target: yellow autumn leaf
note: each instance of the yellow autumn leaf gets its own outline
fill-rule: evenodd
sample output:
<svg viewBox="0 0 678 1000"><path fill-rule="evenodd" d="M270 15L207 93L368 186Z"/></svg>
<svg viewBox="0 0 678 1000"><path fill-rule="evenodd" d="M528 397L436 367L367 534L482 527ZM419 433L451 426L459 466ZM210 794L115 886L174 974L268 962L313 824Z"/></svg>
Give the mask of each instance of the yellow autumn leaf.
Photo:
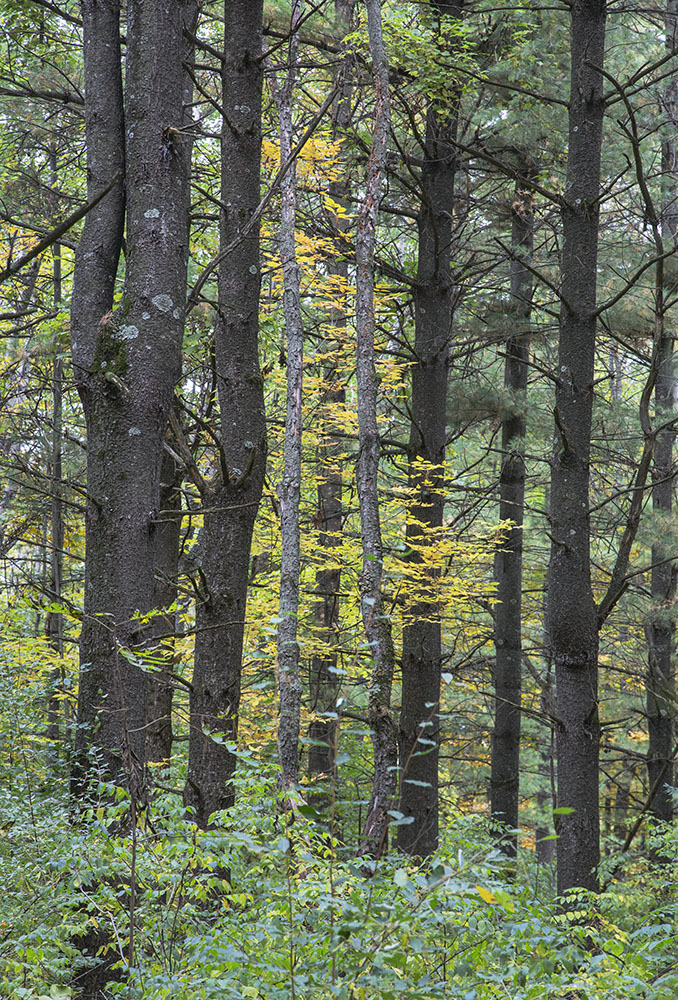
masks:
<svg viewBox="0 0 678 1000"><path fill-rule="evenodd" d="M479 885L475 887L482 900L489 904L493 904L497 902L496 898L490 891L483 887Z"/></svg>

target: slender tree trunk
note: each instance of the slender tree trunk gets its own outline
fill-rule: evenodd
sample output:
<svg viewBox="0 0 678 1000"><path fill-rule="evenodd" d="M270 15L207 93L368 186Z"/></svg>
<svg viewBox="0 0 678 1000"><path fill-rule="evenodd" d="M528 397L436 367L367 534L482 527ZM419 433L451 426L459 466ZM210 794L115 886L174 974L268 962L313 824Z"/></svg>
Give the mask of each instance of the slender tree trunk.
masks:
<svg viewBox="0 0 678 1000"><path fill-rule="evenodd" d="M551 766L548 750L541 750L539 756L538 772L540 784L536 795L537 817L537 822L535 834L536 838L536 851L537 859L540 864L551 864L554 856L556 843L553 837L552 827L553 803L552 798L546 787L546 783L549 779Z"/></svg>
<svg viewBox="0 0 678 1000"><path fill-rule="evenodd" d="M372 670L368 701L368 714L373 743L374 773L372 795L363 833L364 850L378 857L387 848L389 811L392 807L397 783L397 730L391 708L391 696L394 667L394 653L391 626L383 598L383 553L378 492L380 441L377 419L378 385L374 360L374 255L377 220L390 124L389 69L383 38L379 0L365 0L368 16L368 31L376 88L375 122L370 156L368 162L365 194L358 221L356 241L356 376L358 401L359 447L357 486L361 522L362 564L360 579L361 610Z"/></svg>
<svg viewBox="0 0 678 1000"><path fill-rule="evenodd" d="M606 6L603 0L574 0L571 9L571 80L568 158L565 195L562 208L563 232L559 350L555 413L556 437L551 476L551 545L546 613L547 639L555 668L557 708L558 807L573 810L560 816L558 848L558 892L578 886L596 890L600 848L599 811L598 624L591 584L590 563L589 473L596 332L596 294L601 142L604 110L601 71L604 55Z"/></svg>
<svg viewBox="0 0 678 1000"><path fill-rule="evenodd" d="M299 672L298 617L301 566L299 516L301 489L302 455L303 325L300 295L300 272L295 249L296 201L296 160L281 181L281 217L279 243L284 285L283 298L286 338L287 368L287 390L283 477L279 490L281 517L281 575L277 648L280 713L278 729L278 747L282 786L288 790L296 784L298 776L301 688ZM284 85L280 89L273 78L274 93L279 113L280 156L281 164L290 160L293 144L292 104L298 58L298 30L303 11L301 0L293 0L288 51L288 67Z"/></svg>
<svg viewBox="0 0 678 1000"><path fill-rule="evenodd" d="M83 3L89 194L93 194L123 168L123 147L126 151L124 179L128 202L123 202L122 183L87 217L76 260L72 312L72 347L77 383L86 418L88 437L88 500L86 522L86 573L74 787L81 795L88 780L103 776L142 792L144 781L147 676L135 657L144 650L149 631L137 619L153 608L156 530L164 436L175 386L180 376L188 247L189 167L182 131L184 108L184 25L195 27L196 3L184 0L168 5L129 0L127 7L126 91L123 109L119 41L119 4L87 0ZM124 294L120 307L111 311L125 212L127 250Z"/></svg>
<svg viewBox="0 0 678 1000"><path fill-rule="evenodd" d="M211 731L236 741L241 690L242 655L252 534L263 487L266 458L266 431L262 377L259 364L258 335L260 280L259 229L256 225L221 263L218 275L218 313L215 335L217 382L221 418L220 471L202 497L207 510L202 536L202 574L207 587L196 613L197 633L190 705L189 766L184 798L200 827L206 827L211 814L234 803L232 782L237 760L227 745L209 738ZM221 196L220 249L234 245L260 201L263 0L229 0L224 6L224 59L222 67L223 105L226 113L221 133Z"/></svg>
<svg viewBox="0 0 678 1000"><path fill-rule="evenodd" d="M518 827L521 710L522 624L522 583L524 498L526 473L524 455L526 424L524 413L529 359L532 276L520 258L531 255L533 242L533 195L518 181L512 208L512 242L514 254L511 264L511 307L509 319L512 330L504 345L505 355L504 388L510 398L506 415L502 422L502 463L500 477L500 520L511 524L503 534L494 562L494 574L497 585L495 615L495 706L491 769L491 810L493 818L513 831ZM500 833L499 842L506 854L515 855L517 851L517 833Z"/></svg>
<svg viewBox="0 0 678 1000"><path fill-rule="evenodd" d="M633 771L629 769L630 770L621 772L617 779L617 785L614 808L614 835L620 842L624 843L628 830L628 814L629 808L631 787L633 779Z"/></svg>
<svg viewBox="0 0 678 1000"><path fill-rule="evenodd" d="M419 252L415 298L415 336L411 391L411 425L408 452L411 501L406 532L409 562L423 564L422 549L439 544L444 514L444 470L446 439L447 390L454 293L451 274L451 259L454 236L454 189L457 163L454 145L458 123L458 95L450 106L432 102L428 109L421 184L422 200L418 221ZM408 608L403 633L401 714L399 728L400 786L399 810L411 821L398 826L397 846L407 853L424 857L434 852L438 845L440 709L441 633L438 568L422 569L419 591ZM437 2L433 5L440 15L460 15L460 4Z"/></svg>
<svg viewBox="0 0 678 1000"><path fill-rule="evenodd" d="M65 533L63 511L63 366L58 339L53 346L54 354L52 364L52 389L51 496L51 528L50 575L49 584L50 600L57 603L62 599L63 555ZM54 760L58 758L56 744L60 737L61 703L57 693L63 690L63 669L57 668L50 678L51 693L48 710L48 739L55 741ZM58 611L50 611L47 616L46 630L51 645L59 657L63 657L63 615ZM57 243L53 248L53 298L55 311L60 311L62 304L62 271L61 248ZM55 190L57 182L57 163L55 149L50 147L51 182Z"/></svg>
<svg viewBox="0 0 678 1000"><path fill-rule="evenodd" d="M664 545L659 542L652 546L651 590L654 613L647 627L649 651L647 690L648 735L648 778L651 789L663 771L662 783L651 805L651 812L658 820L670 821L673 817L673 801L666 787L673 784L672 750L674 741L673 727L674 672L672 662L674 628L671 609L675 595L675 571L673 563L665 561L668 554ZM678 121L678 85L674 75L663 93L665 119L662 141L662 182L661 235L664 250L676 244L677 226L677 178L675 128ZM662 287L657 289L660 330L655 391L655 423L660 427L675 416L677 387L674 360L674 331L667 321L663 278L661 274ZM659 429L655 439L652 493L653 509L661 519L656 530L671 517L674 482L673 456L675 437L674 426ZM674 51L678 40L678 7L675 0L668 0L665 26L667 51Z"/></svg>
<svg viewBox="0 0 678 1000"><path fill-rule="evenodd" d="M182 517L181 493L182 471L174 456L165 448L161 468L160 501L156 529L155 573L153 606L156 611L151 624L151 632L154 639L152 671L148 676L147 706L146 756L149 763L168 765L171 756L173 735L172 728L172 712L173 690L171 675L174 668L174 634L176 630L176 604L178 593L179 557Z"/></svg>
<svg viewBox="0 0 678 1000"><path fill-rule="evenodd" d="M52 366L53 405L52 412L51 506L51 541L49 587L50 601L59 603L62 595L64 539L65 531L63 512L63 473L62 469L63 447L63 363L59 353L59 347L55 345L55 355ZM62 669L57 669L51 680L53 693L50 699L48 737L54 741L60 739L60 728L61 704L56 695L63 685ZM59 657L63 656L64 649L63 634L63 614L59 611L49 611L46 626L51 646Z"/></svg>
<svg viewBox="0 0 678 1000"><path fill-rule="evenodd" d="M319 540L323 564L316 574L317 591L319 598L316 608L316 621L319 633L326 645L326 650L312 658L310 683L311 710L319 715L309 725L310 740L308 765L309 775L334 775L335 769L337 734L336 703L340 685L337 656L334 650L338 636L341 569L337 564L337 550L340 545L343 528L343 479L341 459L344 449L343 443L338 436L334 411L345 404L345 390L342 372L335 362L346 332L346 308L332 308L329 319L332 330L321 349L326 358L324 365L323 436L318 451L318 508ZM333 139L338 140L349 123L352 109L352 57L346 54L337 72L343 75L333 117ZM330 264L329 271L346 287L348 280L348 264L343 251L343 239L349 227L349 220L341 215L332 213L331 224L337 239L337 259ZM342 37L349 32L353 0L335 0L336 24ZM331 200L348 210L349 180L346 174L329 185Z"/></svg>
<svg viewBox="0 0 678 1000"><path fill-rule="evenodd" d="M8 515L18 491L18 482L12 475L5 484L0 495L0 553L4 559L21 536L29 520L22 518L16 525L16 519ZM31 264L23 276L17 279L24 285L18 299L17 312L22 314L30 308L34 296L42 258L38 257ZM18 379L19 388L15 391L14 402L17 410L27 397L29 389L29 378L32 362L27 338L25 352L19 368ZM14 463L21 454L24 444L23 439L2 436L3 467L11 469Z"/></svg>
<svg viewBox="0 0 678 1000"><path fill-rule="evenodd" d="M553 683L552 661L548 657L545 666L545 672L541 679L541 710L544 716L551 720L547 742L540 742L538 753L538 764L539 782L536 796L537 818L536 837L537 841L536 848L538 861L543 864L551 864L555 854L556 842L553 838L554 834L554 810L557 806L557 797L555 775L555 734L553 722L556 710ZM545 500L545 509L550 509L550 498L547 489Z"/></svg>

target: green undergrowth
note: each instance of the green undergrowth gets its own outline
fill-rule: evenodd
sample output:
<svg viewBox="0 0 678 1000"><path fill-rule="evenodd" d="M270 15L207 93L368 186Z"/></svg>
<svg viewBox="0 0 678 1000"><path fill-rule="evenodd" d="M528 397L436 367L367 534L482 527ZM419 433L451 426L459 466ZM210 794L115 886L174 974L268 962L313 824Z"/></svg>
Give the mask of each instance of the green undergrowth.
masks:
<svg viewBox="0 0 678 1000"><path fill-rule="evenodd" d="M375 1000L443 998L466 1000L561 998L673 1000L678 993L675 885L676 834L673 828L655 841L669 861L659 866L633 857L607 859L608 874L616 869L606 892L595 898L583 893L572 899L567 914L555 902L550 871L536 865L529 851L520 856L516 874L506 868L480 818L458 815L450 823L445 845L429 865L417 865L394 853L372 864L330 835L327 819L303 803L287 814L279 809L272 770L265 779L253 770L239 781L239 803L208 832L196 831L176 797L157 798L141 817L135 835L115 836L108 832L127 817L130 805L121 792L116 804L93 809L76 823L49 788L33 789L29 805L25 786L3 791L5 820L0 838L0 995L28 1000L77 998L74 977L86 964L75 942L93 932L100 935L98 952L125 970L123 981L109 984L108 995L136 1000L289 1000ZM134 927L131 965L129 940L131 921Z"/></svg>

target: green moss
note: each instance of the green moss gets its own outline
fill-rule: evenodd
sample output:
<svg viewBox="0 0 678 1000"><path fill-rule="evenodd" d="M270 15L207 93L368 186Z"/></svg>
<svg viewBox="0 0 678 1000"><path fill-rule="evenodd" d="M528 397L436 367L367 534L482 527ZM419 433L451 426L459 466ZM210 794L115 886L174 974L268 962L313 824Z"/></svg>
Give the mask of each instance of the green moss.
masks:
<svg viewBox="0 0 678 1000"><path fill-rule="evenodd" d="M101 325L93 359L92 374L99 374L111 381L123 379L127 373L129 365L124 342L117 337L118 327L117 322L111 321Z"/></svg>

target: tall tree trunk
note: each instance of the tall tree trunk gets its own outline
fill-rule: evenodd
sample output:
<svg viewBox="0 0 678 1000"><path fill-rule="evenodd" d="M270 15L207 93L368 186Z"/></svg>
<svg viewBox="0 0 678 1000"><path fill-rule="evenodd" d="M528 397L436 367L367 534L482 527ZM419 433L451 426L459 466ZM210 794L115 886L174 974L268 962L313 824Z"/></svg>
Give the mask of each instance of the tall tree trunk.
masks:
<svg viewBox="0 0 678 1000"><path fill-rule="evenodd" d="M512 208L511 307L509 321L512 331L505 342L504 389L510 397L502 424L502 461L500 477L500 520L511 524L503 534L494 561L494 574L497 585L494 629L495 635L495 703L491 766L491 816L514 832L518 828L521 711L522 625L522 582L524 497L526 472L524 455L526 427L525 412L529 353L532 276L521 260L521 255L531 256L533 242L533 195L518 181ZM517 833L503 831L498 839L502 848L509 856L517 853Z"/></svg>
<svg viewBox="0 0 678 1000"><path fill-rule="evenodd" d="M86 217L75 260L71 317L71 343L75 378L85 411L88 426L94 423L91 381L96 377L103 384L97 387L98 394L116 391L111 372L107 380L105 369L95 376L93 370L95 349L101 335L100 326L112 310L114 288L122 245L125 218L124 177L125 136L120 44L120 0L82 2L83 19L88 197L94 196L118 174L121 178L111 192ZM107 509L105 523L99 512L107 496L102 479L107 463L103 440L95 458L94 428L88 450L88 472L91 465L86 522L85 620L81 637L81 672L79 688L73 786L76 797L83 794L95 764L88 756L104 698L112 708L119 696L114 680L115 656L105 616L115 614L118 598L107 589L105 552L112 549L111 511ZM103 759L111 765L122 733L113 731L117 718L102 715L102 727L96 737ZM101 469L96 483L95 464ZM141 685L135 676L134 690ZM114 770L118 774L121 766L116 762Z"/></svg>
<svg viewBox="0 0 678 1000"><path fill-rule="evenodd" d="M167 765L171 756L173 735L172 726L172 712L173 690L171 675L174 668L174 636L177 621L176 604L178 593L179 556L182 516L181 491L182 471L173 454L165 448L162 459L159 508L156 529L155 571L153 605L156 612L152 620L150 642L154 642L152 668L148 676L147 705L146 756L148 763Z"/></svg>
<svg viewBox="0 0 678 1000"><path fill-rule="evenodd" d="M0 494L0 553L5 559L24 531L29 522L29 518L21 518L16 524L16 518L10 516L11 507L18 492L18 480L10 474ZM37 257L19 280L23 287L18 297L17 311L20 315L31 309L41 265L41 257ZM25 402L29 391L29 380L32 364L32 359L27 338L25 351L19 367L17 387L14 391L14 404L17 409ZM2 450L2 469L11 469L22 453L24 446L23 439L9 435L0 437L0 446ZM9 582L10 588L14 586L13 573Z"/></svg>
<svg viewBox="0 0 678 1000"><path fill-rule="evenodd" d="M387 846L389 815L396 789L397 749L397 730L391 709L394 657L391 623L385 606L382 587L383 557L378 489L380 441L377 419L378 384L374 360L374 259L377 219L386 160L390 118L389 68L383 39L380 0L365 0L368 16L368 31L376 89L375 123L367 172L365 195L358 220L356 243L356 375L358 402L359 444L357 487L361 521L362 567L360 577L361 610L372 669L368 700L368 715L373 744L374 774L371 800L363 833L364 850L378 857Z"/></svg>
<svg viewBox="0 0 678 1000"><path fill-rule="evenodd" d="M221 132L221 193L220 250L236 245L220 264L218 275L218 313L215 334L216 370L221 422L220 445L221 470L203 494L204 514L202 572L207 589L196 611L197 630L190 707L189 766L184 798L200 827L206 827L212 812L229 807L235 798L231 781L237 760L226 744L210 739L211 731L235 742L237 735L248 577L253 528L262 493L266 460L266 431L262 377L259 364L258 333L260 283L259 226L252 227L245 239L237 240L260 201L263 0L227 0L224 10L224 60L222 66L223 107L226 113Z"/></svg>
<svg viewBox="0 0 678 1000"><path fill-rule="evenodd" d="M155 612L150 625L148 641L152 648L152 669L147 676L146 758L149 763L168 765L171 756L173 739L172 722L173 685L171 675L174 669L175 643L173 635L176 630L177 614L173 608L177 601L182 517L181 486L184 474L181 464L167 445L173 441L172 424L181 421L176 400L172 404L161 464L159 514L156 526L156 561L154 569L154 590L153 605ZM186 71L183 77L184 97L182 151L190 179L193 144L193 73ZM184 68L192 67L194 59L194 44L190 36L196 28L197 11L193 2L187 10L185 25L189 33L184 35Z"/></svg>
<svg viewBox="0 0 678 1000"><path fill-rule="evenodd" d="M660 786L651 805L651 812L659 820L670 821L673 816L673 801L666 787L674 784L672 768L674 675L672 660L674 628L671 609L675 595L675 571L665 547L659 542L652 546L651 592L654 611L647 628L649 651L647 690L647 706L649 743L647 768L650 788L659 780ZM678 118L678 85L674 74L664 92L663 101L665 119L662 140L662 199L660 224L663 250L675 245L677 233L677 181L675 129ZM677 386L674 359L674 333L667 321L663 273L657 291L657 321L660 325L655 393L655 423L660 427L675 416ZM652 490L653 510L667 522L671 515L674 480L673 458L675 431L672 425L659 430L655 440ZM667 52L674 52L678 40L678 7L675 0L668 0L665 24Z"/></svg>
<svg viewBox="0 0 678 1000"><path fill-rule="evenodd" d="M634 776L632 768L627 768L617 776L617 784L614 808L614 835L622 844L626 838L628 830L627 820L629 808L631 788Z"/></svg>
<svg viewBox="0 0 678 1000"><path fill-rule="evenodd" d="M121 169L126 148L124 179L128 202L123 202L123 181L87 217L76 259L72 312L72 348L78 388L85 414L88 437L88 497L86 521L86 573L74 787L81 794L88 780L103 776L142 792L144 782L147 675L135 658L144 650L148 632L137 620L153 608L156 527L164 437L174 389L180 375L188 248L189 168L182 132L184 105L184 25L194 27L197 8L195 0L184 0L168 5L129 0L127 7L126 91L123 110L119 40L119 3L83 0L89 194L94 194ZM111 311L125 213L127 251L124 294L120 307Z"/></svg>
<svg viewBox="0 0 678 1000"><path fill-rule="evenodd" d="M49 583L50 601L59 603L62 595L63 557L65 530L63 508L63 365L58 340L54 342L52 366L52 391L51 492L50 572ZM55 745L60 736L61 702L58 695L63 683L63 668L56 668L50 679L51 691L48 710L48 738L55 742L54 760L58 758ZM63 657L63 614L59 611L50 611L47 616L46 629L51 646L59 657ZM53 262L53 299L55 311L59 312L62 307L62 263L60 246L56 243L52 250ZM52 186L56 193L57 177L57 161L55 149L53 145L49 150ZM54 202L58 201L55 193ZM56 214L57 204L54 208Z"/></svg>
<svg viewBox="0 0 678 1000"><path fill-rule="evenodd" d="M555 755L555 696L553 688L553 673L551 659L547 658L543 675L534 674L541 687L541 710L544 717L550 721L548 737L541 739L538 750L538 786L536 796L537 821L536 826L536 849L538 861L543 864L551 864L556 850L556 842L553 838L554 830L554 810L557 806ZM545 510L550 510L550 494L547 486L544 506Z"/></svg>
<svg viewBox="0 0 678 1000"><path fill-rule="evenodd" d="M408 451L410 502L406 532L409 561L423 565L422 549L439 544L444 514L444 470L446 439L446 413L449 354L453 316L453 293L451 261L454 232L454 188L457 162L454 144L458 123L458 94L448 106L432 101L428 109L421 184L421 206L418 219L419 252L415 298L415 337L411 389L411 425ZM401 713L399 727L400 785L399 809L410 821L397 827L397 846L407 853L424 857L436 851L438 842L439 780L441 641L440 605L438 592L439 568L421 569L420 590L407 609L407 622L403 629ZM436 1L433 5L439 15L460 16L461 5Z"/></svg>
<svg viewBox="0 0 678 1000"><path fill-rule="evenodd" d="M311 710L318 714L309 727L308 771L312 775L334 775L337 737L336 704L340 683L335 648L338 636L341 570L337 563L336 551L341 544L343 525L343 479L341 459L344 449L332 411L345 404L345 391L342 372L336 362L346 328L346 308L332 308L329 319L332 329L320 351L326 356L323 375L325 384L322 439L318 449L318 508L319 540L323 564L316 574L318 601L316 608L316 623L327 650L313 656L310 676ZM346 54L337 72L343 75L333 115L333 139L340 139L350 120L352 104L352 55ZM343 239L349 227L349 220L340 213L331 215L332 228L337 238L337 257L329 266L330 273L338 277L344 287L348 284L348 263L343 251ZM335 0L336 27L343 38L349 31L353 0ZM332 201L347 210L350 181L345 173L340 179L331 182L329 190Z"/></svg>
<svg viewBox="0 0 678 1000"><path fill-rule="evenodd" d="M596 292L601 148L604 107L601 69L604 57L606 5L603 0L574 0L571 6L571 80L567 177L562 209L563 233L559 351L555 415L556 435L551 478L551 546L546 613L547 639L555 668L557 709L558 807L573 810L560 816L557 854L559 893L576 886L597 890L597 869L600 857L599 802L598 625L591 584L590 559L589 474L596 332Z"/></svg>
<svg viewBox="0 0 678 1000"><path fill-rule="evenodd" d="M277 648L280 713L278 729L278 750L283 789L291 789L298 781L298 764L301 698L301 682L299 673L298 616L301 565L299 517L301 489L302 457L303 326L300 295L300 272L295 249L296 201L296 162L294 160L281 181L281 217L279 243L284 285L283 296L287 361L287 389L283 476L279 491L281 515L281 573ZM299 43L298 32L303 10L301 0L293 0L291 17L287 75L280 89L273 78L274 94L278 108L281 164L287 163L291 157L293 142L292 102L297 68Z"/></svg>

